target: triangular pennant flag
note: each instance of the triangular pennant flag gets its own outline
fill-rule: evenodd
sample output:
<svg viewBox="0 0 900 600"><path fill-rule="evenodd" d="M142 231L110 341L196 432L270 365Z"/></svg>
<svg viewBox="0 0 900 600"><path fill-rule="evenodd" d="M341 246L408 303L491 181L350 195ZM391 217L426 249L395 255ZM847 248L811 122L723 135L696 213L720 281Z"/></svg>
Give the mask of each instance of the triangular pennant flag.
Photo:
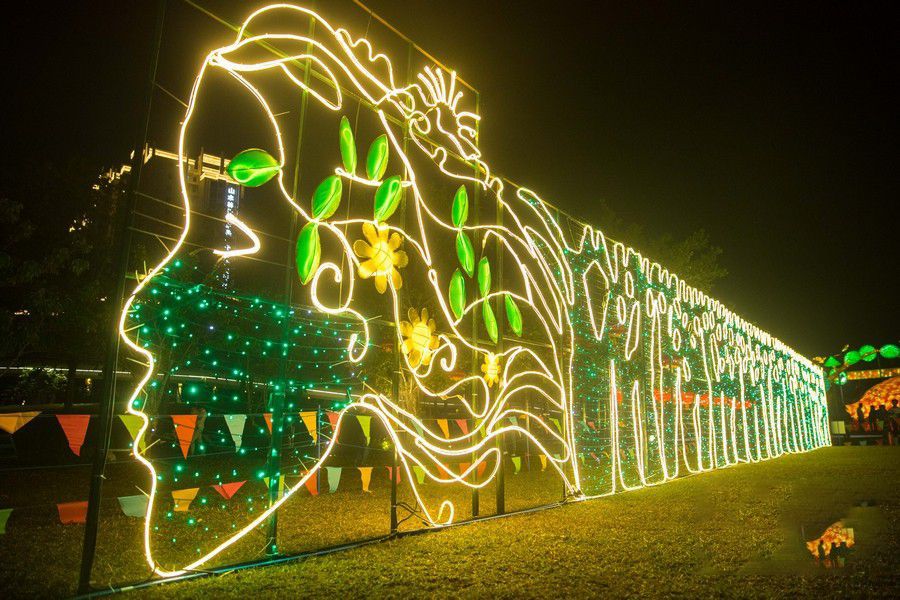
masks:
<svg viewBox="0 0 900 600"><path fill-rule="evenodd" d="M247 417L245 414L232 414L228 415L224 415L226 423L234 443L236 451L240 449L242 445L244 428Z"/></svg>
<svg viewBox="0 0 900 600"><path fill-rule="evenodd" d="M317 496L318 494L318 478L316 474L310 475L305 482L305 486L312 495Z"/></svg>
<svg viewBox="0 0 900 600"><path fill-rule="evenodd" d="M547 456L543 454L540 454L539 457L542 467L542 471L546 470L547 464Z"/></svg>
<svg viewBox="0 0 900 600"><path fill-rule="evenodd" d="M143 425L143 421L140 416L129 414L120 415L120 418L131 436L133 441ZM140 453L146 451L146 436L142 436L139 446Z"/></svg>
<svg viewBox="0 0 900 600"><path fill-rule="evenodd" d="M518 426L517 416L509 416L508 418L512 425L514 426Z"/></svg>
<svg viewBox="0 0 900 600"><path fill-rule="evenodd" d="M358 467L359 472L360 471L362 483L362 489L365 493L370 491L369 487L371 480L372 471L373 467L369 466L370 467Z"/></svg>
<svg viewBox="0 0 900 600"><path fill-rule="evenodd" d="M186 459L194 437L196 426L197 414L188 414L186 415L172 415L172 419L181 450Z"/></svg>
<svg viewBox="0 0 900 600"><path fill-rule="evenodd" d="M477 475L479 479L481 479L486 469L487 465L486 461L482 461L478 464L477 469Z"/></svg>
<svg viewBox="0 0 900 600"><path fill-rule="evenodd" d="M450 438L449 430L448 419L437 419L437 423L443 433L445 438Z"/></svg>
<svg viewBox="0 0 900 600"><path fill-rule="evenodd" d="M196 487L194 488L190 488L172 491L172 495L174 500L174 511L179 512L184 512L188 511L191 503L195 498L200 488Z"/></svg>
<svg viewBox="0 0 900 600"><path fill-rule="evenodd" d="M332 411L327 411L327 417L331 426L333 430L337 429L340 414L336 412Z"/></svg>
<svg viewBox="0 0 900 600"><path fill-rule="evenodd" d="M9 413L0 415L0 429L3 429L9 433L13 434L41 413L38 411L29 411L27 412Z"/></svg>
<svg viewBox="0 0 900 600"><path fill-rule="evenodd" d="M0 534L6 534L6 525L9 518L11 514L13 509L8 508L6 509L0 509Z"/></svg>
<svg viewBox="0 0 900 600"><path fill-rule="evenodd" d="M554 417L550 417L550 419L556 426L560 433L562 433L562 426L559 419Z"/></svg>
<svg viewBox="0 0 900 600"><path fill-rule="evenodd" d="M456 419L455 421L458 426L463 433L464 435L468 435L469 431L468 427L468 423L466 419Z"/></svg>
<svg viewBox="0 0 900 600"><path fill-rule="evenodd" d="M272 413L264 413L264 417L270 436L272 433Z"/></svg>
<svg viewBox="0 0 900 600"><path fill-rule="evenodd" d="M328 466L326 468L329 488L329 492L332 493L336 492L339 485L341 476L342 468L340 467Z"/></svg>
<svg viewBox="0 0 900 600"><path fill-rule="evenodd" d="M471 468L471 463L469 462L461 462L463 463L459 463L459 467L460 473L461 475L465 473L467 469Z"/></svg>
<svg viewBox="0 0 900 600"><path fill-rule="evenodd" d="M413 424L419 436L420 437L424 437L424 430L418 421L414 421Z"/></svg>
<svg viewBox="0 0 900 600"><path fill-rule="evenodd" d="M522 461L521 457L515 456L511 458L515 468L514 473L517 474L520 472L521 468Z"/></svg>
<svg viewBox="0 0 900 600"><path fill-rule="evenodd" d="M300 416L314 443L317 443L317 412L301 412Z"/></svg>
<svg viewBox="0 0 900 600"><path fill-rule="evenodd" d="M396 483L401 483L401 474L400 469L401 468L397 467L396 472ZM389 466L385 466L388 471L389 479L391 478L394 472L393 467Z"/></svg>
<svg viewBox="0 0 900 600"><path fill-rule="evenodd" d="M74 454L80 456L81 449L84 441L88 425L90 421L90 415L56 415L57 419L67 438L70 448Z"/></svg>
<svg viewBox="0 0 900 600"><path fill-rule="evenodd" d="M421 466L417 465L413 465L412 467L417 481L420 485L424 484L425 480L426 472Z"/></svg>
<svg viewBox="0 0 900 600"><path fill-rule="evenodd" d="M284 494L285 480L285 476L280 474L278 484L277 498L281 498ZM268 491L270 478L265 476L263 479Z"/></svg>
<svg viewBox="0 0 900 600"><path fill-rule="evenodd" d="M85 523L88 503L85 501L58 503L58 510L61 524Z"/></svg>
<svg viewBox="0 0 900 600"><path fill-rule="evenodd" d="M142 518L146 516L149 501L149 497L143 494L138 495L118 497L119 504L124 514L129 517L136 518Z"/></svg>
<svg viewBox="0 0 900 600"><path fill-rule="evenodd" d="M371 440L371 416L367 415L357 415L357 419L365 436L366 440L366 444L369 445Z"/></svg>
<svg viewBox="0 0 900 600"><path fill-rule="evenodd" d="M243 485L247 481L243 480L244 481L231 482L212 486L217 492L227 500L231 499L234 495Z"/></svg>
<svg viewBox="0 0 900 600"><path fill-rule="evenodd" d="M596 426L594 421L587 421L587 426L592 430L596 430Z"/></svg>

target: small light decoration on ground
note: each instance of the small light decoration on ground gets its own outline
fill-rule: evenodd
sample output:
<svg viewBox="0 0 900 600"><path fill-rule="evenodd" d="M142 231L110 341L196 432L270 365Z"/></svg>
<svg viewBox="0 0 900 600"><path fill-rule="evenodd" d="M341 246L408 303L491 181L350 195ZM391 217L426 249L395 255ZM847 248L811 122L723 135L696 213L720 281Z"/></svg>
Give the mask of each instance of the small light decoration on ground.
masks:
<svg viewBox="0 0 900 600"><path fill-rule="evenodd" d="M764 331L631 248L607 239L599 229L567 221L532 191L495 177L476 146L479 115L462 109L464 97L455 73L426 66L412 81L397 83L389 57L305 8L278 3L251 13L230 44L210 51L198 72L179 135L179 175L185 218L177 242L134 288L118 323L122 339L142 367L128 409L139 422L133 454L150 472L150 487L144 539L145 559L157 575L171 576L203 568L261 524L302 488L317 494L316 477L341 435L347 413L367 416L385 431L423 520L436 527L454 521L456 507L447 499L433 506L419 493L419 481L480 488L493 482L501 466L503 440L512 435L531 447L573 499L663 483L681 475L806 451L829 444L822 370ZM186 346L200 351L192 359L246 384L269 366L247 366L262 357L278 356L338 386L348 383L327 365L364 371L376 348L395 348L401 373L420 395L454 405L461 435L451 435L448 419L426 420L392 395L391 385L373 384L351 402L335 403L328 419L334 431L327 441L316 437L316 415L298 415L320 450L287 463L295 480L269 479L266 502L248 507L245 520L202 541L193 558L171 566L161 564L155 538L159 519L178 516L155 508L161 488L170 489L169 477L190 483L204 475L181 461L174 470L144 454L158 373L180 369L167 356ZM248 150L238 140L229 173L244 186L266 186L297 215L296 274L319 323L315 327L292 321L294 308L251 299L217 300L200 291L210 266L185 265L185 257L197 254L186 242L192 223L185 148L202 145L188 137L211 72L230 78L255 104L268 142ZM332 170L310 175L320 182L310 197L289 191L283 114L271 106L265 90L276 82L309 100L333 133L316 151L335 153ZM353 97L370 109L373 127L364 161L358 160L359 139L348 118ZM261 246L250 225L234 214L229 222L250 239L231 259L249 261ZM276 401L305 381L274 369L265 378ZM282 434L282 420L294 410L289 404L254 422L260 436ZM297 18L315 19L315 37L297 29ZM300 63L311 65L317 77L305 80L292 71ZM380 317L394 325L378 338L371 323ZM178 510L193 499L195 485L185 485ZM356 280L374 276L377 296ZM259 44L279 46L279 54L258 53ZM198 331L216 335L214 352ZM194 276L170 281L180 269L190 269ZM212 390L217 402L229 403L228 395ZM198 317L205 310L216 310L216 319ZM410 288L427 300L412 300ZM365 240L350 241L362 229Z"/></svg>

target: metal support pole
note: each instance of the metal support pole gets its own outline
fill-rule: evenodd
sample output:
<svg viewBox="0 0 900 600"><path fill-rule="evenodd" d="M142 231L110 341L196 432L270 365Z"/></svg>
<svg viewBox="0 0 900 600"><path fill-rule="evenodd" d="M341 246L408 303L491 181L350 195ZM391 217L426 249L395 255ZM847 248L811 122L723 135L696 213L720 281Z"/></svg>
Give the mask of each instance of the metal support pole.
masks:
<svg viewBox="0 0 900 600"><path fill-rule="evenodd" d="M281 488L281 457L283 434L285 393L282 389L269 394L269 409L271 413L271 448L267 460L266 471L269 477L268 488L269 507L279 500ZM277 554L277 510L268 517L268 537L267 554L271 556Z"/></svg>
<svg viewBox="0 0 900 600"><path fill-rule="evenodd" d="M496 490L496 514L505 514L505 498L506 452L506 439L502 436L498 436L497 441L500 457ZM496 296L494 309L498 330L498 354L502 354L504 347L504 335L506 322L504 300L501 296ZM503 261L503 246L496 241L495 254L495 260L498 286L503 289L504 282ZM495 215L497 227L503 228L504 213L501 201L495 200Z"/></svg>
<svg viewBox="0 0 900 600"><path fill-rule="evenodd" d="M125 204L117 218L121 222L115 266L116 287L113 297L116 304L115 323L108 332L106 352L103 369L103 386L99 409L99 421L97 450L93 461L78 586L79 593L91 592L91 575L96 550L105 466L107 459L112 425L115 409L116 378L119 343L118 322L125 294L131 237L136 201L136 191L140 180L143 163L143 154L148 135L153 96L166 8L166 0L159 0L156 24L145 98L145 116L142 129L135 144L127 190Z"/></svg>
<svg viewBox="0 0 900 600"><path fill-rule="evenodd" d="M471 497L471 503L472 517L478 517L480 512L480 489L472 486ZM476 185L474 191L474 205L473 218L477 226L480 219L479 209L482 192L480 185ZM477 406L476 399L479 390L475 378L470 385L472 406ZM479 373L478 352L472 350L472 373L477 377ZM472 329L472 340L478 340L477 320L473 314ZM480 107L480 94L476 93L475 98L475 113L479 115ZM478 483L478 469L474 468L471 475L473 483ZM478 143L480 130L479 125L480 121L476 121L476 146ZM478 458L478 453L473 451L472 458L473 466ZM480 174L476 165L475 170L475 178L480 180ZM473 421L473 428L477 427L477 423Z"/></svg>

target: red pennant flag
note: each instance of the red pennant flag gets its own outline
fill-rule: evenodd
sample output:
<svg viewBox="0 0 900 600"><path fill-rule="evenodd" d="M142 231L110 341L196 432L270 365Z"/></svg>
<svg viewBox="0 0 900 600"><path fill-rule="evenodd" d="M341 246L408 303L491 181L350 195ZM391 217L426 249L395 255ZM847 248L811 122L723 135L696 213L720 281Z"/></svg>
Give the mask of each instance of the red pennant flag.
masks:
<svg viewBox="0 0 900 600"><path fill-rule="evenodd" d="M59 517L62 524L85 523L87 510L88 501L80 501L76 502L60 503L56 506L58 506Z"/></svg>
<svg viewBox="0 0 900 600"><path fill-rule="evenodd" d="M477 471L477 475L479 479L481 479L485 471L487 466L486 461L483 461L478 464Z"/></svg>
<svg viewBox="0 0 900 600"><path fill-rule="evenodd" d="M86 431L90 420L90 415L56 415L58 421L65 434L73 453L80 456L81 449L86 435Z"/></svg>
<svg viewBox="0 0 900 600"><path fill-rule="evenodd" d="M172 415L172 419L183 455L186 459L194 436L196 425L197 415Z"/></svg>
<svg viewBox="0 0 900 600"><path fill-rule="evenodd" d="M232 498L237 491L241 488L246 481L239 481L237 482L231 482L213 486L214 489L227 500Z"/></svg>
<svg viewBox="0 0 900 600"><path fill-rule="evenodd" d="M337 428L339 417L339 413L331 411L328 411L326 414L333 430Z"/></svg>
<svg viewBox="0 0 900 600"><path fill-rule="evenodd" d="M401 480L401 476L400 469L401 468L397 467L396 476L396 483L400 484ZM390 466L386 466L387 471L388 469L389 479L390 479L393 474L393 468Z"/></svg>
<svg viewBox="0 0 900 600"><path fill-rule="evenodd" d="M458 426L463 433L464 435L468 435L469 432L467 420L465 419L456 419L455 421Z"/></svg>
<svg viewBox="0 0 900 600"><path fill-rule="evenodd" d="M264 413L264 416L267 427L271 436L272 433L272 413Z"/></svg>
<svg viewBox="0 0 900 600"><path fill-rule="evenodd" d="M312 495L317 496L318 494L317 475L313 474L306 480L305 485L308 490Z"/></svg>
<svg viewBox="0 0 900 600"><path fill-rule="evenodd" d="M465 471L471 467L471 463L467 462L462 462L464 463L459 463L459 467L460 473L461 475L465 473Z"/></svg>

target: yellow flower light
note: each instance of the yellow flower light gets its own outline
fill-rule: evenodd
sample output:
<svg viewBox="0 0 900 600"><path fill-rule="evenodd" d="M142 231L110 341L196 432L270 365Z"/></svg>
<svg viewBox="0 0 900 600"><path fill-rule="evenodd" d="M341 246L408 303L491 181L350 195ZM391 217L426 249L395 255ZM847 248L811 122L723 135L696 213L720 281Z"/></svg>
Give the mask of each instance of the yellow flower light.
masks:
<svg viewBox="0 0 900 600"><path fill-rule="evenodd" d="M481 369L484 374L484 379L488 386L488 387L492 387L494 383L499 383L500 377L500 357L496 354L492 352L488 352L485 356Z"/></svg>
<svg viewBox="0 0 900 600"><path fill-rule="evenodd" d="M428 311L423 307L421 314L411 307L408 312L409 321L400 321L400 333L404 340L401 347L403 352L407 355L410 365L415 368L421 365L427 365L430 361L434 350L438 348L439 344L438 338L434 334L436 326L434 319L429 319Z"/></svg>
<svg viewBox="0 0 900 600"><path fill-rule="evenodd" d="M374 276L376 288L380 294L387 290L387 277L390 276L395 289L401 289L403 281L398 269L405 267L408 263L407 253L399 249L402 244L402 237L396 232L390 233L388 226L376 226L370 223L364 223L362 229L366 240L359 239L354 242L353 249L357 256L366 260L362 261L359 267L359 274L361 278L368 278Z"/></svg>

